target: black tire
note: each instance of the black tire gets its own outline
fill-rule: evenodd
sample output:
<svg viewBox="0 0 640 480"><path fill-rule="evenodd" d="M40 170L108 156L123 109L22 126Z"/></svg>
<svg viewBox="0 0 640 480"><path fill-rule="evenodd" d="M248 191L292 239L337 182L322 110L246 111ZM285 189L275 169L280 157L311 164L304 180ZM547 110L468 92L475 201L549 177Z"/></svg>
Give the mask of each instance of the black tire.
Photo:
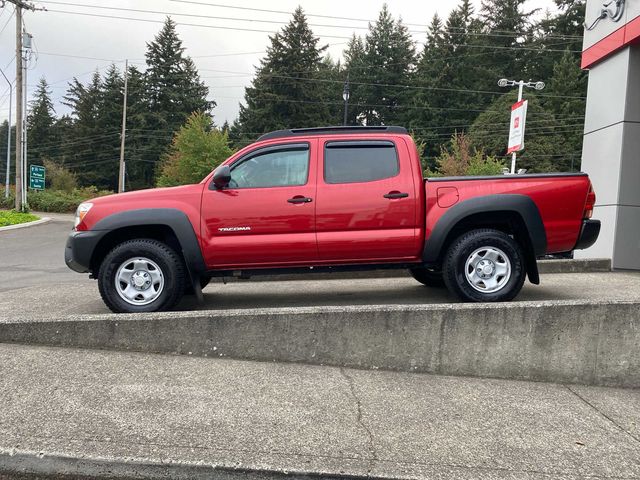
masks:
<svg viewBox="0 0 640 480"><path fill-rule="evenodd" d="M200 283L201 289L203 289L210 283L211 279L211 277L203 277L200 279Z"/></svg>
<svg viewBox="0 0 640 480"><path fill-rule="evenodd" d="M462 300L469 302L496 302L512 300L521 291L526 275L524 256L521 246L511 237L503 232L492 229L477 229L466 233L457 238L448 249L443 262L443 279L450 292ZM493 252L500 251L497 262L501 264L510 266L510 275L495 275L498 290L485 292L480 291L476 288L488 288L489 284L484 284L482 280L474 288L465 271L467 260L478 250L481 259L485 247L494 249ZM506 258L502 259L502 253ZM471 268L470 273L475 269Z"/></svg>
<svg viewBox="0 0 640 480"><path fill-rule="evenodd" d="M442 272L426 268L427 267L415 267L409 269L411 276L416 280L426 286L432 288L445 288L445 285Z"/></svg>
<svg viewBox="0 0 640 480"><path fill-rule="evenodd" d="M175 251L165 244L159 241L151 239L136 239L121 243L112 249L106 256L101 264L98 276L98 284L101 297L107 306L115 313L122 313L151 312L168 310L174 307L183 296L186 280L185 267L181 258ZM122 298L116 289L115 277L119 268L123 263L135 257L144 257L156 263L160 270L163 277L164 285L161 292L152 302L145 305L136 305L129 303Z"/></svg>

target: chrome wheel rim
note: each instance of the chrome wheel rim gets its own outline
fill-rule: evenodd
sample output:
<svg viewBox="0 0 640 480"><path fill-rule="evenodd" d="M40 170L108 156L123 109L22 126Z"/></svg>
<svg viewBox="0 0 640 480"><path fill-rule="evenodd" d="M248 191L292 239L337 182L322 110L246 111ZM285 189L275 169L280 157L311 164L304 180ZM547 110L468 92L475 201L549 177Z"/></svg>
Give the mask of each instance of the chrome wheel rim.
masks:
<svg viewBox="0 0 640 480"><path fill-rule="evenodd" d="M164 276L159 266L153 261L145 257L134 257L123 262L117 270L115 277L115 287L118 294L127 304L141 306L149 304L156 300L161 294L164 288Z"/></svg>
<svg viewBox="0 0 640 480"><path fill-rule="evenodd" d="M511 276L512 270L510 261L506 254L497 247L480 247L470 254L465 263L465 277L470 286L481 293L493 293L502 289L508 282Z"/></svg>

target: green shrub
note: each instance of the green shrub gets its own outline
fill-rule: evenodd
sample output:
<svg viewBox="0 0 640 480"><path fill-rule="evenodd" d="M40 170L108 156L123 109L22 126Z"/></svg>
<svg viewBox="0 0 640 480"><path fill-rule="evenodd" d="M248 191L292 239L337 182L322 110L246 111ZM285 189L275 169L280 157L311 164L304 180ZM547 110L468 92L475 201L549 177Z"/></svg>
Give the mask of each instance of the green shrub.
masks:
<svg viewBox="0 0 640 480"><path fill-rule="evenodd" d="M113 194L113 192L105 190L99 190L94 186L88 187L76 188L69 192L51 189L46 189L42 191L29 190L27 196L29 209L37 211L56 213L73 213L79 204L92 198ZM15 189L11 186L9 198L6 200L3 193L0 202L0 208L9 209L13 209L15 205Z"/></svg>
<svg viewBox="0 0 640 480"><path fill-rule="evenodd" d="M463 133L456 133L452 137L447 147L443 147L440 154L436 159L436 171L434 176L451 176L500 175L504 165L500 160L490 156L486 156L482 151L472 146L467 136Z"/></svg>
<svg viewBox="0 0 640 480"><path fill-rule="evenodd" d="M189 117L186 123L175 135L168 152L163 158L157 181L157 186L162 187L198 183L216 167L233 153L228 141L228 134L214 127L211 117L205 114L196 112Z"/></svg>
<svg viewBox="0 0 640 480"><path fill-rule="evenodd" d="M5 209L13 209L15 205L15 191L13 187L10 187L9 196L8 198L5 198L4 194L4 190L2 191L2 195L0 199L0 208Z"/></svg>
<svg viewBox="0 0 640 480"><path fill-rule="evenodd" d="M92 198L111 194L114 192L108 191L101 191L94 187L87 187L83 188L77 188L69 192L57 190L31 191L28 194L28 201L30 209L38 211L61 213L73 213L79 204Z"/></svg>
<svg viewBox="0 0 640 480"><path fill-rule="evenodd" d="M77 179L75 174L63 166L56 163L50 160L44 160L44 165L46 169L46 174L47 182L52 190L70 193L77 188Z"/></svg>

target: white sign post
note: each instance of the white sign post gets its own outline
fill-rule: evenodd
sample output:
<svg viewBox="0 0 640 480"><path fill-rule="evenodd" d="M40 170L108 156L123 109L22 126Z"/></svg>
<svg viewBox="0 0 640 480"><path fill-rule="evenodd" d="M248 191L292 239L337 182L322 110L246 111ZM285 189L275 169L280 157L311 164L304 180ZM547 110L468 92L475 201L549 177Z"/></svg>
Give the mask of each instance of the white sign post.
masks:
<svg viewBox="0 0 640 480"><path fill-rule="evenodd" d="M508 146L507 153L512 153L511 174L515 174L516 152L520 151L524 149L524 140L527 106L527 100L521 100L512 105Z"/></svg>

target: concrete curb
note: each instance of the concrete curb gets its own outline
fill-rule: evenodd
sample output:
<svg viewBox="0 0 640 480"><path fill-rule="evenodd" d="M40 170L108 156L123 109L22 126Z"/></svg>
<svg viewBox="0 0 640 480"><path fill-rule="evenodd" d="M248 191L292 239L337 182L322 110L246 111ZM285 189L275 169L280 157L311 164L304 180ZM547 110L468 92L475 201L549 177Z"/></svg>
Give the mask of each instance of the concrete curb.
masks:
<svg viewBox="0 0 640 480"><path fill-rule="evenodd" d="M211 282L223 283L238 282L285 281L334 279L332 280L353 279L384 278L400 278L411 277L407 269L381 269L379 270L369 270L346 272L314 273L271 275L256 275L246 279L240 279L235 277L213 278ZM607 272L611 271L611 259L547 259L537 261L540 274L571 273L588 273Z"/></svg>
<svg viewBox="0 0 640 480"><path fill-rule="evenodd" d="M611 263L611 259L602 258L600 259L564 259L542 260L538 261L539 272L542 274L567 273L589 273L608 272L612 271Z"/></svg>
<svg viewBox="0 0 640 480"><path fill-rule="evenodd" d="M487 304L388 305L176 312L149 314L112 314L71 316L55 321L50 318L7 319L0 324L0 342L190 355L206 357L227 357L246 360L288 362L441 374L640 388L640 305L634 302L545 301Z"/></svg>
<svg viewBox="0 0 640 480"><path fill-rule="evenodd" d="M2 227L0 227L0 233L6 231L13 230L35 226L45 224L53 220L51 217L44 217L35 221Z"/></svg>
<svg viewBox="0 0 640 480"><path fill-rule="evenodd" d="M211 464L200 464L176 462L155 462L132 459L117 459L82 457L81 458L40 452L7 451L0 449L0 480L64 480L81 479L85 480L98 479L127 479L152 480L163 478L178 480L209 480L213 478L217 480L270 480L293 479L310 480L315 479L330 480L349 479L388 480L394 477L378 477L365 474L359 475L340 473L281 471L262 469L247 469Z"/></svg>

